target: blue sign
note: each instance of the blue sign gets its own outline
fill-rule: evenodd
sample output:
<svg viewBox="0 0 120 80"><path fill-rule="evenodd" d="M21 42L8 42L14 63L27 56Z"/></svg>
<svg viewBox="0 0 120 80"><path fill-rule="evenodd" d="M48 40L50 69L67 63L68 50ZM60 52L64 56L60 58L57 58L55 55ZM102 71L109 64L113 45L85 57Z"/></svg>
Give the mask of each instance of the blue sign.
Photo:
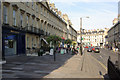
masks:
<svg viewBox="0 0 120 80"><path fill-rule="evenodd" d="M6 37L4 38L10 40L15 40L15 35L11 35Z"/></svg>

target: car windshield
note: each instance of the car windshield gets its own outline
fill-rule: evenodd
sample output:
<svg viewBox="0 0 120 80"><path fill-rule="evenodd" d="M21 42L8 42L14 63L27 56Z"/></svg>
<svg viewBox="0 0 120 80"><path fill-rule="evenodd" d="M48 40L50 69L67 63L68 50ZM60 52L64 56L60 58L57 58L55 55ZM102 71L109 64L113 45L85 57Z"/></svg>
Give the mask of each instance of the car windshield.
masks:
<svg viewBox="0 0 120 80"><path fill-rule="evenodd" d="M96 48L94 49L98 49L100 48Z"/></svg>

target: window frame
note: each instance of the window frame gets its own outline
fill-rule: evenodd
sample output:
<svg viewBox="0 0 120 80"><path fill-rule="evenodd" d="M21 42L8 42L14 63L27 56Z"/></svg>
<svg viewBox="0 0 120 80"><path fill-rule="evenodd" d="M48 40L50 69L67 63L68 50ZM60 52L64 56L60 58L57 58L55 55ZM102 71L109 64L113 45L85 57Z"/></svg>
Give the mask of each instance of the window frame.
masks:
<svg viewBox="0 0 120 80"><path fill-rule="evenodd" d="M8 10L7 6L4 5L3 8L3 23L7 24L8 22Z"/></svg>
<svg viewBox="0 0 120 80"><path fill-rule="evenodd" d="M20 17L20 24L22 28L23 26L23 14L21 12Z"/></svg>
<svg viewBox="0 0 120 80"><path fill-rule="evenodd" d="M17 25L16 22L16 10L13 9L13 25L16 26Z"/></svg>

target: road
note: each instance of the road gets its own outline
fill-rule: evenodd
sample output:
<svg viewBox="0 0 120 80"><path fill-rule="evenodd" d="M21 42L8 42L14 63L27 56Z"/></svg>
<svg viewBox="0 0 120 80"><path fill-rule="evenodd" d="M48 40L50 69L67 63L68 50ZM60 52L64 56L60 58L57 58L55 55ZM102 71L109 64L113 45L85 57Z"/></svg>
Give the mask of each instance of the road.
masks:
<svg viewBox="0 0 120 80"><path fill-rule="evenodd" d="M89 52L92 56L103 64L107 67L107 62L110 55L111 59L111 60L114 64L117 59L118 61L118 54L110 50L106 49L100 49L100 53L96 53L92 52L91 53Z"/></svg>

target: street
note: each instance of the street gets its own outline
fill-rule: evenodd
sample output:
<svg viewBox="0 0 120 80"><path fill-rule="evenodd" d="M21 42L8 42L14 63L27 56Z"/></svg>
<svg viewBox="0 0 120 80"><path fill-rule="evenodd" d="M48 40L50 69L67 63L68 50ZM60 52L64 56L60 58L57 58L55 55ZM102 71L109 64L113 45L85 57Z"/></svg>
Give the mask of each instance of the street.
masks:
<svg viewBox="0 0 120 80"><path fill-rule="evenodd" d="M118 54L108 49L102 49L104 48L100 49L100 53L96 53L92 52L91 55L96 59L103 64L104 64L105 67L107 67L107 62L110 55L110 57L112 62L115 64L115 61L118 60Z"/></svg>
<svg viewBox="0 0 120 80"><path fill-rule="evenodd" d="M56 60L54 63L53 56L46 55L41 57L25 56L19 56L9 57L7 58L8 62L7 63L3 65L3 73L2 77L5 78L97 78L99 79L104 78L108 78L107 73L107 61L108 57L112 55L114 59L113 60L117 59L117 54L112 52L102 48L100 53L88 52L85 49L83 56L79 55L71 55L71 53L62 55L57 53L56 56Z"/></svg>

